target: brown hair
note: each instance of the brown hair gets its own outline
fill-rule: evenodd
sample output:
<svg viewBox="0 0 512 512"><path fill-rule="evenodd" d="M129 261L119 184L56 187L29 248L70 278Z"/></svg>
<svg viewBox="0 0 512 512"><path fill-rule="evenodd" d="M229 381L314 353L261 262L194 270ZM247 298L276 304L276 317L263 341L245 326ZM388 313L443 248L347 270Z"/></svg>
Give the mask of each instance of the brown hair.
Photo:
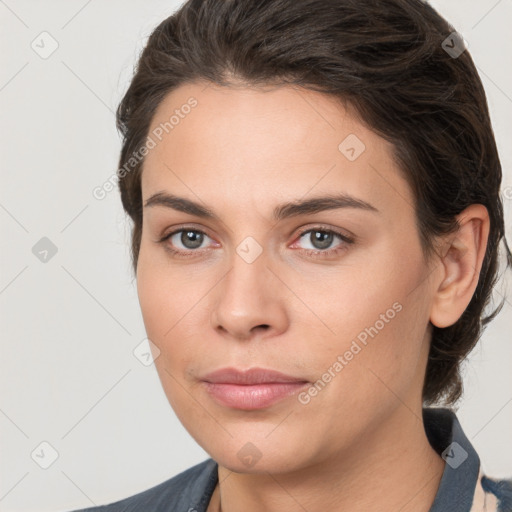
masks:
<svg viewBox="0 0 512 512"><path fill-rule="evenodd" d="M453 405L462 394L461 363L478 341L485 325L499 313L504 301L487 317L484 312L498 278L498 244L503 237L507 266L512 265L512 256L504 234L503 206L500 198L501 168L482 84L467 49L458 55L448 53L446 46L453 47L458 40L448 39L455 29L426 3L419 0L189 0L153 31L138 61L133 79L117 110L117 125L123 137L118 176L123 207L133 220L132 243L132 265L136 273L142 230L141 176L143 159L132 159L145 143L155 110L169 92L188 82L204 80L227 86L237 83L250 85L289 84L329 94L354 107L366 124L394 145L396 161L414 192L417 224L425 257L429 258L435 250L435 236L456 232L458 227L455 216L472 203L484 204L490 215L490 234L477 288L468 306L457 322L445 329L434 326L423 391L423 400L426 405L442 402Z"/></svg>

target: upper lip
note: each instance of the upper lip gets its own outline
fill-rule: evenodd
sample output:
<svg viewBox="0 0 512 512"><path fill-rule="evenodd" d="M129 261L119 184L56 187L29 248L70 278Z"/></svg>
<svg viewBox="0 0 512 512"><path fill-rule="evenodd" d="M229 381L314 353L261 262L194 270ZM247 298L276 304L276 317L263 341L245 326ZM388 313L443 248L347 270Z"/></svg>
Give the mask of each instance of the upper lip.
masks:
<svg viewBox="0 0 512 512"><path fill-rule="evenodd" d="M268 383L279 383L302 382L308 382L304 379L290 376L274 370L259 368L252 368L245 370L239 370L235 368L223 368L206 375L201 380L211 383L233 384L244 385L250 385Z"/></svg>

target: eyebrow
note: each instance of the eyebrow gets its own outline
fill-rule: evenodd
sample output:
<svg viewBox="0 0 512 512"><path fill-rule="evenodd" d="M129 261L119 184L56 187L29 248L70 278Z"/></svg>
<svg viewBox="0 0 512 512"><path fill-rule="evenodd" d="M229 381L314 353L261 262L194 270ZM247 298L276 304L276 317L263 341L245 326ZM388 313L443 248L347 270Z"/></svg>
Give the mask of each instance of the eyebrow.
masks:
<svg viewBox="0 0 512 512"><path fill-rule="evenodd" d="M363 200L342 192L341 194L318 197L305 200L299 200L278 205L273 211L273 219L277 221L306 214L313 214L328 210L343 208L353 208L376 213L380 213L378 209L369 203ZM159 206L169 208L205 219L220 220L218 216L211 210L194 201L163 192L158 192L149 197L145 203L144 208Z"/></svg>

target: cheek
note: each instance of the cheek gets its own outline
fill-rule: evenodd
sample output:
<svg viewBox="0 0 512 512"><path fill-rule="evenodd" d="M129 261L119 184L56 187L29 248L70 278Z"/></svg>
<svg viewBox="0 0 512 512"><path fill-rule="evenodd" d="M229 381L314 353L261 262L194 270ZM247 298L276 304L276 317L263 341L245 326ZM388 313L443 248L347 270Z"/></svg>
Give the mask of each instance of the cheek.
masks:
<svg viewBox="0 0 512 512"><path fill-rule="evenodd" d="M168 380L165 375L164 370L181 377L184 372L179 370L188 366L197 356L198 325L208 320L204 315L205 294L211 286L207 280L191 280L190 272L171 267L167 264L162 264L148 252L140 251L137 273L137 290L139 302L147 336L160 349L160 355L154 362L163 380Z"/></svg>
<svg viewBox="0 0 512 512"><path fill-rule="evenodd" d="M315 389L310 388L311 392L308 405L305 405L304 414L313 421L323 421L329 431L323 435L334 440L356 438L363 429L370 425L374 427L392 410L404 402L409 404L411 386L417 378L417 365L419 360L420 346L411 336L409 312L405 304L387 324L377 316L386 313L388 304L384 299L382 308L377 308L370 313L366 310L361 311L362 322L351 322L351 328L355 335L340 337L337 344L325 351L321 363L317 358ZM303 404L309 397L303 397ZM343 327L340 322L339 326L340 332Z"/></svg>
<svg viewBox="0 0 512 512"><path fill-rule="evenodd" d="M157 274L141 262L139 262L137 277L137 293L146 330L149 338L153 341L161 348L161 342L163 337L170 326L169 321L173 320L169 317L170 309L163 292L162 281L156 278Z"/></svg>
<svg viewBox="0 0 512 512"><path fill-rule="evenodd" d="M141 251L137 271L137 291L141 310L147 336L159 349L158 357L153 360L164 390L170 404L182 421L187 417L190 400L184 392L184 385L182 368L186 366L191 357L187 353L191 343L187 342L187 337L183 331L187 318L186 313L191 307L188 303L188 294L183 294L179 280L173 279L169 272L164 270Z"/></svg>
<svg viewBox="0 0 512 512"><path fill-rule="evenodd" d="M354 403L373 397L405 393L418 372L423 340L428 322L428 290L425 285L424 274L420 257L416 254L388 255L383 250L376 259L364 266L364 272L358 267L331 280L330 287L308 297L333 334L318 339L311 354L316 372L319 378L330 369L336 376L332 391L340 398Z"/></svg>
<svg viewBox="0 0 512 512"><path fill-rule="evenodd" d="M195 289L187 279L184 272L171 268L162 256L163 250L148 247L143 240L139 256L137 270L137 292L142 314L148 337L152 336L161 343L172 336L173 331L178 328L179 321L191 307L190 303L193 299Z"/></svg>

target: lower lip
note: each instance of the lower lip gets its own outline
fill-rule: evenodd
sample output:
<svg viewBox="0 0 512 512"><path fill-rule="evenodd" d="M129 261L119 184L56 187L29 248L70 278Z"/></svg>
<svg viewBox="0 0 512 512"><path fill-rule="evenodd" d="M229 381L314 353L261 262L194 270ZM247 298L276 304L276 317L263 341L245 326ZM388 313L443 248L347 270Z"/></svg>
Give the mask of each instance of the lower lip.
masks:
<svg viewBox="0 0 512 512"><path fill-rule="evenodd" d="M242 385L222 383L215 383L205 382L206 388L209 393L216 401L225 406L236 409L253 410L265 408L285 398L294 394L308 384L307 382L292 382L264 383L252 385Z"/></svg>

